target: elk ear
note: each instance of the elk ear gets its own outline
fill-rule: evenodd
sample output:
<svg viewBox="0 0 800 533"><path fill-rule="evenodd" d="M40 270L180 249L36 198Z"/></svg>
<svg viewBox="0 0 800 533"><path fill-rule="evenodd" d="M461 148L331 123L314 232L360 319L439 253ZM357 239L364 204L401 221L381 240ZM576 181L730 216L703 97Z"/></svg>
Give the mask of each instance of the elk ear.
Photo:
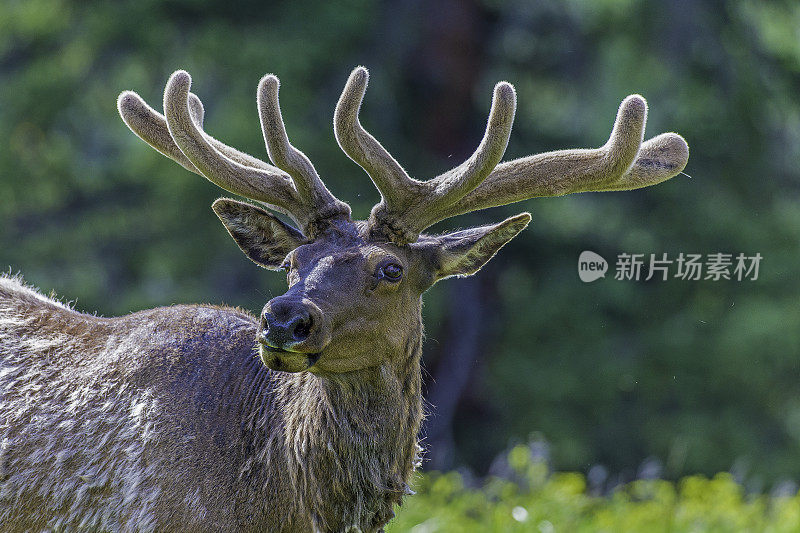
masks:
<svg viewBox="0 0 800 533"><path fill-rule="evenodd" d="M299 246L308 242L301 232L286 224L270 213L254 205L231 199L221 198L212 203L212 208L239 247L252 261L267 269L276 270L281 266L287 254Z"/></svg>
<svg viewBox="0 0 800 533"><path fill-rule="evenodd" d="M434 282L445 278L455 276L463 277L473 275L485 264L508 242L523 230L531 220L531 215L526 212L507 219L497 224L481 226L435 237L435 249L433 259L435 278Z"/></svg>

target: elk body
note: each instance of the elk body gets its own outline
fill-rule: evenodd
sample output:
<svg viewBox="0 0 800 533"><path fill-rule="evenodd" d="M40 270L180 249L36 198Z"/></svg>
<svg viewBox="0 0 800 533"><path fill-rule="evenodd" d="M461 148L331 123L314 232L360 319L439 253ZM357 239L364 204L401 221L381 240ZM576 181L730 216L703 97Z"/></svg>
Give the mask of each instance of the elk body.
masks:
<svg viewBox="0 0 800 533"><path fill-rule="evenodd" d="M236 308L176 305L109 319L83 314L42 295L13 277L0 277L0 519L3 531L93 529L117 531L379 531L391 518L419 461L417 436L422 416L420 356L422 339L421 295L441 278L472 275L530 222L527 212L497 223L442 235L421 234L430 225L454 215L531 198L576 192L632 189L658 183L678 174L687 163L688 149L681 136L668 132L642 143L646 112L645 100L635 94L622 102L609 141L600 149L558 151L501 163L515 112L515 93L510 83L497 83L484 139L467 162L427 182L413 179L359 123L358 112L367 86L367 71L360 67L351 73L333 117L336 137L343 151L367 172L383 197L366 221L352 221L349 207L329 193L308 158L289 143L279 108L277 77L265 75L258 87L258 109L271 165L230 147L203 132L203 108L183 70L172 74L165 91L163 116L131 91L119 96L119 111L130 129L163 154L223 188L290 217L290 225L256 204L223 198L211 206L246 256L264 268L287 271L288 292L269 301L257 318Z"/></svg>

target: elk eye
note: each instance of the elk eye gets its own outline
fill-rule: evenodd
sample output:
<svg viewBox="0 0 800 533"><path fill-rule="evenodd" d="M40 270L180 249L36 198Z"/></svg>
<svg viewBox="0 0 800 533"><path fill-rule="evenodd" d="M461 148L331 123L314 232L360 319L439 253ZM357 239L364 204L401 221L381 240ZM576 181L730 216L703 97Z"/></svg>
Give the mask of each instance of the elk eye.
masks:
<svg viewBox="0 0 800 533"><path fill-rule="evenodd" d="M390 281L395 282L399 281L402 277L402 268L399 264L393 263L388 263L381 268L382 277Z"/></svg>
<svg viewBox="0 0 800 533"><path fill-rule="evenodd" d="M290 262L287 258L279 267L279 270L287 272L289 271L291 267Z"/></svg>

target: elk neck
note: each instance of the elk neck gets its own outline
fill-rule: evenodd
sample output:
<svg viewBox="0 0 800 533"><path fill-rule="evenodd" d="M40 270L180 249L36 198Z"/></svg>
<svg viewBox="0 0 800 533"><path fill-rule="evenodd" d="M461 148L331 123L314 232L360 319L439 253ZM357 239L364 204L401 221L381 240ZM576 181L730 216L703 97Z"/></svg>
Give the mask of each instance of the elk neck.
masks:
<svg viewBox="0 0 800 533"><path fill-rule="evenodd" d="M319 525L327 530L353 524L370 531L370 521L381 522L390 519L392 506L400 502L403 495L410 492L408 485L410 475L419 464L421 451L417 437L423 416L420 365L423 335L421 312L417 312L417 327L407 333L402 354L388 354L383 364L348 373L319 375L310 372L290 373L270 371L256 360L250 370L255 391L245 398L245 424L252 433L251 464L265 466L269 477L282 475L292 488L299 515L313 509Z"/></svg>

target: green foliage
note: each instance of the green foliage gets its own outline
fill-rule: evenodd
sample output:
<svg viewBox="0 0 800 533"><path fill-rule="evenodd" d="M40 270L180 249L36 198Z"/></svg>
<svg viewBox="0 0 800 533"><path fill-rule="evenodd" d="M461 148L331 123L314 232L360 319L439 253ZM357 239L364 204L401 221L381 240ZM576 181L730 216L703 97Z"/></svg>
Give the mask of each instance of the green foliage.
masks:
<svg viewBox="0 0 800 533"><path fill-rule="evenodd" d="M518 446L509 453L509 462L515 473L513 480L490 478L479 488L468 488L457 472L420 474L415 483L417 494L406 499L386 531L393 533L409 531L415 533L454 532L524 532L551 533L560 531L579 532L640 532L652 533L761 531L766 532L790 532L800 530L800 495L774 496L746 495L743 488L727 473L718 474L711 479L701 476L685 477L677 483L661 480L638 480L616 489L608 496L593 495L587 490L585 478L579 473L548 473L545 465L532 459L528 447Z"/></svg>

